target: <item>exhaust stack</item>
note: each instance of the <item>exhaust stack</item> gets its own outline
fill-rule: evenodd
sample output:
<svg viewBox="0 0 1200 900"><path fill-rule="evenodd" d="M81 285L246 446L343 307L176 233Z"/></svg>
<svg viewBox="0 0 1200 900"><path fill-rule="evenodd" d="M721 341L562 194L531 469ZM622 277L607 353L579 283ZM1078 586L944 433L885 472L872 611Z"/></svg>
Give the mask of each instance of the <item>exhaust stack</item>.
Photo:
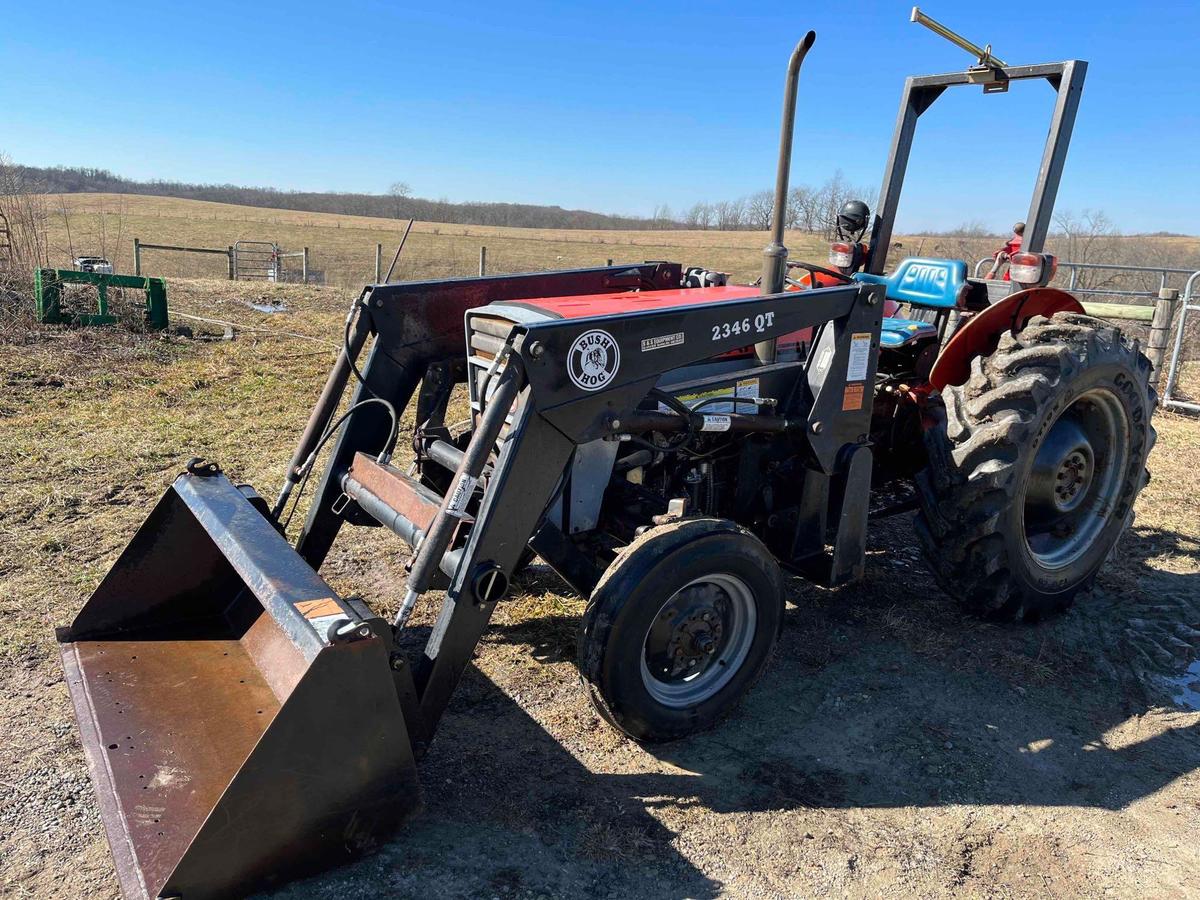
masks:
<svg viewBox="0 0 1200 900"><path fill-rule="evenodd" d="M784 243L784 228L794 131L799 72L805 58L816 39L815 31L809 31L793 50L789 62L785 84L780 139L780 146L773 206L771 240L765 249L762 273L762 291L764 295L777 294L784 290L788 251ZM755 346L756 357L764 364L773 363L776 357L776 340L758 342Z"/></svg>

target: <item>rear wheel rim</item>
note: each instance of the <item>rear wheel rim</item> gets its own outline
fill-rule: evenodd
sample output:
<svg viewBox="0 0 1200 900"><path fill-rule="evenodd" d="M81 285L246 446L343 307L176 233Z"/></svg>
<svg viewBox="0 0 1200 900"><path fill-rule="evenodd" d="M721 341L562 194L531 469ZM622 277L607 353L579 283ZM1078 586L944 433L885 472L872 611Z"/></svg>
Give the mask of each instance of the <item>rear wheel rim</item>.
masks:
<svg viewBox="0 0 1200 900"><path fill-rule="evenodd" d="M1119 397L1109 388L1097 388L1081 394L1058 416L1038 449L1022 496L1024 541L1032 558L1046 570L1062 569L1080 560L1095 543L1113 519L1129 457L1130 426L1127 413Z"/></svg>
<svg viewBox="0 0 1200 900"><path fill-rule="evenodd" d="M688 583L659 608L643 642L640 667L643 685L654 700L667 707L679 709L693 707L711 699L730 682L748 657L756 633L757 611L753 592L743 579L730 573L704 575Z"/></svg>

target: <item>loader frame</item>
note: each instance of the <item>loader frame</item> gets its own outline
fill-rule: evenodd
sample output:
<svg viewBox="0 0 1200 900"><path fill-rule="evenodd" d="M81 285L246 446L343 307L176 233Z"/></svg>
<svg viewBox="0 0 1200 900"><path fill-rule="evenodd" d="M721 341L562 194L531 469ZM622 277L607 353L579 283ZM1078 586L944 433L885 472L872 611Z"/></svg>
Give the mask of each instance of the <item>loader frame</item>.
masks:
<svg viewBox="0 0 1200 900"><path fill-rule="evenodd" d="M818 329L816 344L829 350L794 363L752 364L758 373L782 366L803 367L806 390L787 426L806 451L806 504L786 526L804 571L826 582L840 583L862 575L870 481L870 404L882 314L883 288L875 285L850 285L809 292L800 303L793 292L615 316L531 323L511 330L488 408L517 401L498 462L464 548L442 553L429 541L441 523L457 519L447 497L425 496L425 516L386 496L388 475L369 460L387 440L390 422L384 410L365 407L351 419L337 443L317 490L296 548L314 570L321 565L343 523L384 524L417 547L409 581L419 593L431 586L446 586L446 597L419 660L396 657L392 665L416 755L423 753L519 559L529 544L585 597L602 573L545 516L579 447L615 434L665 372L700 362L747 344L743 336L712 339L713 327L732 320L763 323L755 337L768 340L806 328ZM539 297L583 294L638 282L650 289L676 284L680 267L670 262L528 275L370 286L360 296L351 353L367 329L377 337L351 402L377 395L404 409L415 399L418 423L443 414L450 387L463 381L463 320L483 297L517 303ZM570 346L583 333L600 328L612 333L620 349L621 368L613 382L602 390L585 391L573 386L565 368ZM336 406L338 382L346 378L353 358L344 356L329 378L333 386L306 433L318 434ZM506 419L483 415L471 440L475 446L492 446ZM646 353L642 347L660 335L683 335L676 345ZM865 369L860 356L853 384L846 379L852 353L867 346ZM832 551L825 551L828 528L833 528Z"/></svg>

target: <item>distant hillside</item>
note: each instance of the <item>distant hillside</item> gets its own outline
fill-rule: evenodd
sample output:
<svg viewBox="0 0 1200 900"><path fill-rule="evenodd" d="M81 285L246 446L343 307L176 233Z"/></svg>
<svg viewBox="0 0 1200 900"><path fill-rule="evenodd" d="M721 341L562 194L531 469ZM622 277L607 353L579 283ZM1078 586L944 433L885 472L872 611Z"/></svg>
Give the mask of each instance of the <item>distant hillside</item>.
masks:
<svg viewBox="0 0 1200 900"><path fill-rule="evenodd" d="M152 195L278 209L400 219L414 219L455 224L548 228L612 230L643 229L676 225L671 222L609 215L554 206L506 203L454 203L395 194L382 195L354 193L283 191L275 188L193 184L163 181L138 182L102 169L75 167L36 167L13 165L16 174L46 193L100 193Z"/></svg>

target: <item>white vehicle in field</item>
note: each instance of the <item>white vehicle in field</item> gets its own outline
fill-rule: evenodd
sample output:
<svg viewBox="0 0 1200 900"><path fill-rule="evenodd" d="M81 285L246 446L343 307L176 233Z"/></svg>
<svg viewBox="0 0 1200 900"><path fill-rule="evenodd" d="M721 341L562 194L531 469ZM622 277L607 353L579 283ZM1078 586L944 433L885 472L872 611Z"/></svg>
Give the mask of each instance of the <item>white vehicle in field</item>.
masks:
<svg viewBox="0 0 1200 900"><path fill-rule="evenodd" d="M114 269L113 264L106 258L98 256L80 256L73 259L73 265L79 271L100 274L114 274Z"/></svg>

